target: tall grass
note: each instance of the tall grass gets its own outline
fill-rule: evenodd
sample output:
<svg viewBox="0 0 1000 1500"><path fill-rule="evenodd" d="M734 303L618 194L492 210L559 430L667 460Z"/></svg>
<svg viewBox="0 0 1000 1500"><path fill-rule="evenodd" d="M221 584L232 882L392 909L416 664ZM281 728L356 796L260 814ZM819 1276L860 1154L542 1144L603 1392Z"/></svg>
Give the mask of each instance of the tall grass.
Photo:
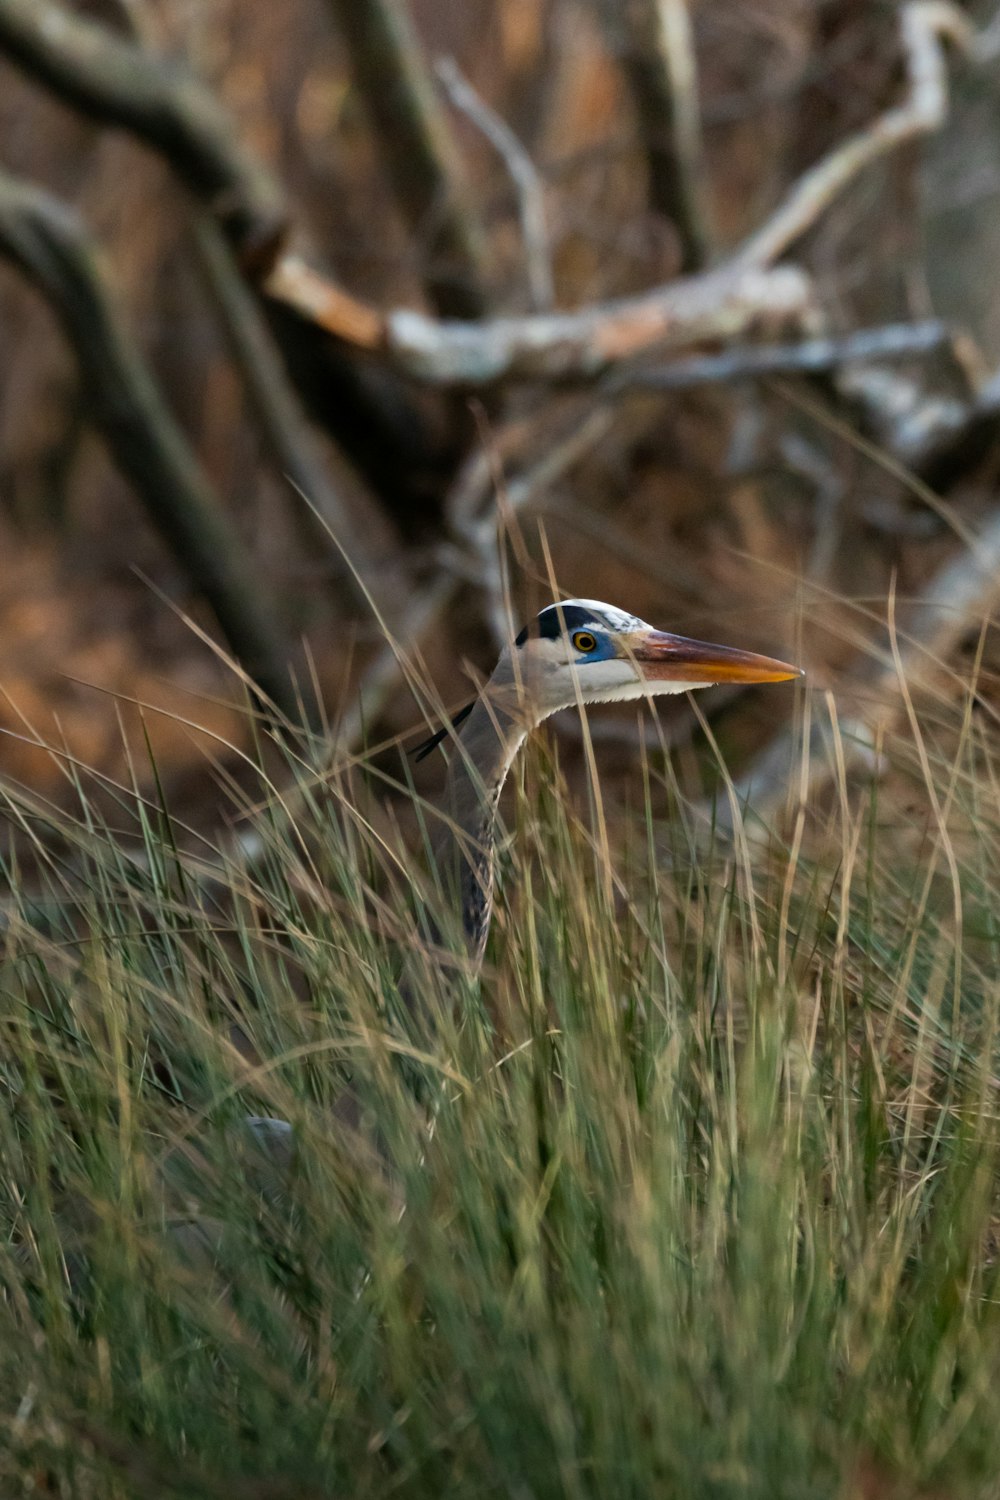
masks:
<svg viewBox="0 0 1000 1500"><path fill-rule="evenodd" d="M639 817L580 811L542 750L529 760L502 858L503 892L482 983L420 944L421 903L432 896L389 827L353 810L372 801L357 774L279 796L260 772L254 860L188 838L156 799L96 799L81 783L73 817L11 797L11 853L3 960L0 1143L0 1494L220 1496L790 1497L862 1494L860 1474L966 1495L994 1494L1000 1465L1000 1320L996 1242L997 895L1000 835L989 741L970 717L894 747L898 769L873 790L840 782L781 837L724 845L679 797L666 762L636 769L646 791ZM295 1135L257 1137L247 1115L289 1120ZM420 1003L411 1014L397 997L401 969Z"/></svg>

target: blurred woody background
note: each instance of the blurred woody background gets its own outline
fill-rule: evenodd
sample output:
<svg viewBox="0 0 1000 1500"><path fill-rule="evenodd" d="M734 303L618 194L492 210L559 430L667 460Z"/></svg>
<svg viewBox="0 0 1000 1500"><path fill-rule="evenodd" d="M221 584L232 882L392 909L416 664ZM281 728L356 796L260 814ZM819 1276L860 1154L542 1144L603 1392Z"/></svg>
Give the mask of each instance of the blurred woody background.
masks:
<svg viewBox="0 0 1000 1500"><path fill-rule="evenodd" d="M465 694L460 663L488 671L505 628L506 575L517 621L560 589L608 599L663 626L796 658L832 697L858 758L901 709L900 686L960 699L963 664L982 652L979 702L990 705L1000 649L984 626L1000 595L1000 289L1000 37L978 6L869 0L106 0L0 0L0 773L54 799L73 795L55 745L114 779L128 774L129 745L143 762L145 734L172 795L203 806L215 796L207 758L249 743L250 727L234 659L285 717L312 716L346 749L400 732L420 719L384 632L425 666L447 702ZM735 768L783 798L792 752L783 699L717 690L703 704ZM629 708L598 730L630 760L643 724ZM681 762L700 732L684 700L665 714Z"/></svg>

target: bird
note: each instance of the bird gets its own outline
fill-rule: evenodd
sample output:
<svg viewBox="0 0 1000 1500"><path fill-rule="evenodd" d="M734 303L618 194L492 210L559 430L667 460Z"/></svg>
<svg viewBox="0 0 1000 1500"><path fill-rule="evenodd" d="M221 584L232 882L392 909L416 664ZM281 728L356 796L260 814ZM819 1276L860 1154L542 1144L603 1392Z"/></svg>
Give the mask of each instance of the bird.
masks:
<svg viewBox="0 0 1000 1500"><path fill-rule="evenodd" d="M446 897L457 904L462 936L474 973L482 967L493 911L497 807L506 778L527 736L554 712L575 706L639 700L727 683L762 684L792 680L804 675L797 666L738 647L705 642L655 629L637 616L598 600L574 598L548 605L502 649L495 668L475 698L413 751L418 760L450 744L440 828L434 842L435 861ZM263 1195L286 1192L297 1152L294 1125L273 1116L249 1115L236 1142L249 1178ZM331 1118L373 1173L391 1166L391 1154L350 1081L332 1106ZM212 1257L214 1226L203 1218L174 1226L174 1242L188 1256ZM406 982L400 989L408 1009L420 998Z"/></svg>
<svg viewBox="0 0 1000 1500"><path fill-rule="evenodd" d="M476 698L413 751L418 760L451 741L440 828L434 841L434 858L447 898L456 904L468 957L476 971L482 966L493 911L497 802L512 765L528 734L554 713L575 706L640 700L728 683L753 684L777 683L802 677L799 667L742 648L711 643L661 631L625 610L593 599L573 598L548 605L502 649L495 669Z"/></svg>
<svg viewBox="0 0 1000 1500"><path fill-rule="evenodd" d="M629 612L598 600L574 598L548 605L502 649L495 668L476 697L411 752L418 761L450 743L441 819L432 847L445 898L455 905L468 960L475 975L482 966L493 913L498 802L510 769L528 735L555 712L575 706L649 699L724 683L755 684L777 683L802 677L800 667L738 647L716 644L661 631ZM255 1145L288 1170L294 1130L287 1122L268 1116L248 1116L244 1119ZM339 1123L356 1131L362 1113L357 1096L349 1085L333 1109ZM412 1013L420 998L411 981L399 986L404 1007ZM432 924L432 938L447 941L447 925Z"/></svg>

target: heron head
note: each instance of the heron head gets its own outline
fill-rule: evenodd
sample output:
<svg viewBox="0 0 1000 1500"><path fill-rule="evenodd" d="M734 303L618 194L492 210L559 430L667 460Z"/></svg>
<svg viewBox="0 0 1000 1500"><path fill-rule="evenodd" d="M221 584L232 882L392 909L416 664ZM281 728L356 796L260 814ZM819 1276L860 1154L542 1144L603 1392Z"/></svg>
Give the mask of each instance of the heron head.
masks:
<svg viewBox="0 0 1000 1500"><path fill-rule="evenodd" d="M749 684L780 682L802 676L801 668L736 647L717 645L655 630L637 617L597 600L573 599L546 607L504 650L484 695L495 712L501 710L524 731L561 709L583 704L635 700L728 682ZM471 702L413 752L420 760L468 721L476 704Z"/></svg>
<svg viewBox="0 0 1000 1500"><path fill-rule="evenodd" d="M546 607L515 639L509 653L508 671L522 687L533 718L540 718L574 704L633 700L725 683L774 683L802 676L800 668L736 647L717 645L655 630L638 618L605 603L584 599L573 599Z"/></svg>

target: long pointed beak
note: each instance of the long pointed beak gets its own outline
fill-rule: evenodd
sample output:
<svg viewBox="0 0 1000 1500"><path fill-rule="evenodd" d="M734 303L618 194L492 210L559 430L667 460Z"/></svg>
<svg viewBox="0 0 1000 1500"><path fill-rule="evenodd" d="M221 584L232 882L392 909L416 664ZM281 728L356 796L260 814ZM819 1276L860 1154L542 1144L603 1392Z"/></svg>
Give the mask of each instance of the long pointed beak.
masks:
<svg viewBox="0 0 1000 1500"><path fill-rule="evenodd" d="M648 681L687 682L703 684L732 683L774 683L803 676L801 668L769 657L733 647L708 643L658 631L632 633L622 638L630 657L640 666L643 675Z"/></svg>

